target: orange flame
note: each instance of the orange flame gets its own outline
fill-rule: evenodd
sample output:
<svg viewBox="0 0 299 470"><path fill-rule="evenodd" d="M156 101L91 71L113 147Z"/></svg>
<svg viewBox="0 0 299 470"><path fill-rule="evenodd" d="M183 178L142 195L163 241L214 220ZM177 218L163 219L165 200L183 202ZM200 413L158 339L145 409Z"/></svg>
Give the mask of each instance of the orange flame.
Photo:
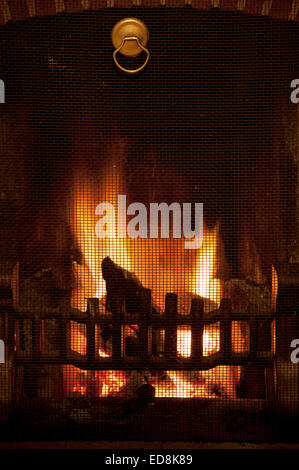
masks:
<svg viewBox="0 0 299 470"><path fill-rule="evenodd" d="M177 334L177 351L179 356L187 358L191 356L192 336L191 327L183 325L185 326L178 327ZM219 350L220 342L220 338L218 329L213 329L215 330L205 328L203 334L203 355L206 356L213 354Z"/></svg>
<svg viewBox="0 0 299 470"><path fill-rule="evenodd" d="M184 240L130 240L117 238L98 239L95 232L96 221L95 208L100 202L110 202L116 209L118 194L126 194L123 176L122 164L123 147L120 140L111 150L111 155L106 158L107 165L100 178L102 185L97 184L96 179L81 172L75 175L72 199L70 205L70 224L84 257L84 266L74 265L80 283L74 292L72 302L74 307L85 310L87 305L84 298L95 296L103 298L106 292L101 272L101 262L107 256L127 270L133 270L145 286L152 289L154 301L161 306L166 292L177 291L188 291L205 298L205 312L215 309L219 306L221 295L220 281L214 278L216 269L218 232L219 224L212 230L204 230L203 244L199 250L184 250ZM166 371L166 381L152 380L158 397L214 397L213 388L216 384L223 386L227 396L233 396L236 381L234 368L221 366L209 371L189 373L172 371ZM128 374L120 371L103 371L90 373L71 366L64 366L67 393L88 394L90 389L100 397L119 394L126 387ZM207 356L218 351L220 339L219 327L212 325L205 328L203 334L203 355ZM177 332L177 354L185 358L191 357L192 335L190 326L179 326ZM71 349L82 355L86 355L86 333L78 324L71 322ZM98 351L99 356L104 358L111 357L110 352L99 346ZM192 276L188 278L192 269L192 260L196 267ZM190 270L185 279L187 269L182 272L182 264ZM173 272L178 272L180 276L173 276ZM114 221L117 228L117 214Z"/></svg>
<svg viewBox="0 0 299 470"><path fill-rule="evenodd" d="M104 297L106 292L105 285L101 270L101 262L107 256L124 268L130 270L131 268L127 251L127 240L119 237L99 239L96 234L95 229L98 218L95 213L97 205L103 202L107 202L117 208L117 202L118 194L125 194L125 187L122 175L122 160L124 143L119 137L107 152L106 159L107 163L100 175L91 176L80 171L74 175L72 198L70 202L69 221L77 242L84 256L84 266L75 265L76 273L82 283L73 294L73 306L85 310L87 297ZM117 214L114 221L108 221L117 225Z"/></svg>

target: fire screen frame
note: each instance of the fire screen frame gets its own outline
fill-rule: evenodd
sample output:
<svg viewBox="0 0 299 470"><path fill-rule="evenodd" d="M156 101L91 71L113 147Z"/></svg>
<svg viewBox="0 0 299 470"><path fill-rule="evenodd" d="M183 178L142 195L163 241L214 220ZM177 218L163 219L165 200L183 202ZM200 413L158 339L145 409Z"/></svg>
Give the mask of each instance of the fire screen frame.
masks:
<svg viewBox="0 0 299 470"><path fill-rule="evenodd" d="M109 313L104 314L99 310L98 299L94 298L88 299L86 312L67 313L63 308L54 313L25 311L20 307L13 307L12 293L9 283L0 289L0 330L3 334L8 356L12 353L14 370L12 399L14 410L22 407L23 393L23 366L70 365L86 370L98 371L103 370L112 370L121 371L150 369L161 370L169 369L177 371L208 370L220 365L254 365L264 367L265 389L265 407L275 421L283 415L278 390L276 363L278 359L289 351L285 337L280 344L281 335L277 334L279 328L283 328L285 317L297 315L295 322L298 326L298 265L294 264L283 268L277 266L278 280L278 297L276 309L265 313L255 312L237 312L232 310L231 300L223 298L219 308L209 313L204 313L203 300L193 298L190 315L181 315L177 307L178 295L169 293L165 296L165 312L161 315L152 314L151 290L145 289L139 293L140 309L132 314L126 310L125 292L121 291L109 297L105 304ZM217 2L213 1L200 1L195 5L188 1L183 3L200 9L214 7L243 11L247 13L268 15L275 18L298 20L299 16L293 2L288 2L285 8L280 8L274 0L271 5L268 1L252 2L229 2L222 0ZM74 2L47 2L47 8L42 7L42 2L23 2L23 10L17 9L16 2L7 1L7 8L1 11L2 25L8 21L24 19L28 12L31 16L76 11ZM53 320L57 322L60 339L59 357L48 355L42 352L41 343L41 327L43 320ZM249 350L245 353L232 353L232 325L233 321L244 321L249 324L250 332ZM108 324L113 326L112 338L113 350L111 358L98 358L96 352L96 328ZM203 333L204 327L218 322L220 326L220 349L217 353L207 357L203 357ZM275 350L261 351L257 347L258 321L264 321L269 324L275 321L276 327L275 341L271 336L271 343L276 342ZM139 325L140 350L138 358L126 357L124 349L124 325ZM86 325L86 356L81 355L70 349L70 321ZM179 358L177 352L177 337L176 332L179 325L191 326L192 346L190 358ZM154 327L165 329L165 354L163 358L153 358L151 346L151 330ZM24 341L32 345L31 352L24 354L22 335L27 334L22 328L22 320L28 320L32 323L31 334ZM80 2L79 10L86 9L87 4L92 9L99 8L98 2ZM158 4L168 7L180 5L165 1ZM127 7L121 2L111 3L106 6ZM16 323L20 337L16 340ZM141 2L134 2L134 6L141 6ZM105 7L107 2L102 2L101 7ZM25 11L29 4L32 10Z"/></svg>

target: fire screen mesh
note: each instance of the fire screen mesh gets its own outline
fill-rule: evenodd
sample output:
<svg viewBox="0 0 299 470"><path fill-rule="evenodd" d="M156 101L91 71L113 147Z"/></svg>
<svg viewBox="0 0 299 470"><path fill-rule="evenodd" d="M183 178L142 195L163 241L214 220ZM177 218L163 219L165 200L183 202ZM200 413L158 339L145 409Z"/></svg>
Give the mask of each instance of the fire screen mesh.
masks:
<svg viewBox="0 0 299 470"><path fill-rule="evenodd" d="M0 31L0 72L6 90L0 116L0 232L1 294L0 337L4 352L0 367L0 434L2 439L95 439L254 440L297 439L290 424L299 414L299 387L297 357L298 320L296 314L298 289L297 190L298 132L296 103L291 100L291 81L299 77L297 48L299 27L292 23L224 11L202 11L189 8L110 9L32 19L3 26ZM122 17L138 17L148 26L150 61L139 74L121 72L113 62L112 28ZM146 53L136 57L119 57L122 66L132 69L142 65Z"/></svg>

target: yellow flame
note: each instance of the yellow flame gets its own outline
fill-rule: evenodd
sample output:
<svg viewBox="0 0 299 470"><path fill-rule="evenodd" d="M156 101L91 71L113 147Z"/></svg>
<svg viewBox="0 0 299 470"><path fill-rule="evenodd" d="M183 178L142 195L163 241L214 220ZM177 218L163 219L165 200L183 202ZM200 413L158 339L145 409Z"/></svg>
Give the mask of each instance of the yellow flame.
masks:
<svg viewBox="0 0 299 470"><path fill-rule="evenodd" d="M179 326L177 332L177 351L179 356L187 358L191 356L192 338L192 334L190 326ZM209 329L205 328L203 334L203 355L208 356L218 351L220 343L219 333L218 329L214 329L209 331Z"/></svg>
<svg viewBox="0 0 299 470"><path fill-rule="evenodd" d="M180 374L174 371L168 371L168 374L174 385L174 390L170 391L170 396L172 395L173 396L179 398L185 398L192 397L194 393L194 388L193 384L187 382L182 378L181 378ZM172 394L175 390L175 394L173 395Z"/></svg>
<svg viewBox="0 0 299 470"><path fill-rule="evenodd" d="M220 335L219 328L213 329L214 330L208 328L207 326L204 330L203 335L203 354L204 356L208 356L218 351L219 351L220 343Z"/></svg>
<svg viewBox="0 0 299 470"><path fill-rule="evenodd" d="M219 228L218 223L213 230L205 229L202 246L199 250L196 266L196 272L191 281L191 291L196 294L212 301L219 307L220 301L220 280L214 278L216 267L217 245L218 230Z"/></svg>
<svg viewBox="0 0 299 470"><path fill-rule="evenodd" d="M118 194L123 193L124 187L121 176L121 165L116 158L109 161L103 175L102 179L103 183L99 186L89 177L79 174L75 175L72 206L70 212L70 222L78 244L84 256L85 267L77 267L77 274L82 287L81 292L81 297L89 297L93 296L101 298L106 294L105 282L102 276L101 267L101 262L107 255L116 263L129 270L131 269L127 249L127 244L126 239L117 237L117 220ZM95 228L100 216L95 216L95 210L98 204L105 202L112 204L115 209L114 214L115 220L109 220L108 223L115 223L116 230L115 237L100 239L96 236ZM78 297L78 292L75 292L73 302L76 307L85 310L86 302L79 302ZM107 219L114 216L107 213Z"/></svg>
<svg viewBox="0 0 299 470"><path fill-rule="evenodd" d="M103 397L107 397L113 395L118 394L123 387L125 386L126 382L126 373L121 371L104 371L100 372L97 372L96 375L100 384L99 396Z"/></svg>
<svg viewBox="0 0 299 470"><path fill-rule="evenodd" d="M177 351L179 355L186 358L191 356L191 347L192 343L191 328L187 326L180 326L182 327L178 327L177 334Z"/></svg>
<svg viewBox="0 0 299 470"><path fill-rule="evenodd" d="M145 286L153 289L153 297L162 298L161 303L163 303L166 292L176 292L179 286L184 291L189 291L211 301L211 306L205 305L206 312L219 306L221 293L219 280L214 278L216 270L218 225L212 230L205 229L203 243L197 254L195 269L191 281L184 279L185 271L177 277L172 274L179 271L180 266L193 266L189 262L196 253L184 249L184 240L130 240L117 238L117 211L119 194L126 194L121 160L122 150L111 152L110 158L105 158L108 163L98 179L79 172L75 175L70 212L70 223L77 242L84 256L85 266L75 266L82 285L74 292L73 305L85 311L84 297L104 297L106 293L105 283L101 271L101 262L107 256L127 270L134 271ZM201 380L190 381L187 374L183 372L167 371L167 383L160 381L154 384L157 397L214 397L215 395L208 390L203 379L207 381L215 376L216 372L212 370L199 373ZM127 373L119 371L100 371L94 373L93 379L97 385L97 394L102 397L118 394L127 384ZM107 202L115 206L114 221L110 221L116 228L115 238L97 239L95 228L99 217L95 215L96 206L102 202ZM187 358L191 356L192 336L190 326L179 326L177 333L177 352L179 356ZM65 366L66 378L72 385L67 389L76 393L85 394L88 388L84 380L90 380L86 374L78 378L78 369L71 366ZM219 328L205 327L203 334L203 353L205 357L219 350ZM71 327L71 349L81 354L86 355L86 334L80 330L78 324ZM221 367L217 373L228 380L230 376L225 367ZM102 348L98 348L98 355L104 359L112 356ZM176 282L182 283L177 287Z"/></svg>

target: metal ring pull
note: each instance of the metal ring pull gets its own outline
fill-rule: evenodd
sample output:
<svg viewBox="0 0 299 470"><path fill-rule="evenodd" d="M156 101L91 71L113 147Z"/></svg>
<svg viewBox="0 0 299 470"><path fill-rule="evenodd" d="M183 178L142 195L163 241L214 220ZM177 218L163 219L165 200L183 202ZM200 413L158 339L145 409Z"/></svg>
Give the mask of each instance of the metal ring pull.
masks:
<svg viewBox="0 0 299 470"><path fill-rule="evenodd" d="M149 50L144 47L139 40L138 37L124 37L120 46L114 51L113 55L114 61L118 67L120 69L125 72L130 73L136 73L140 71L147 65L150 55ZM137 43L137 44L142 50L146 52L147 56L145 61L143 65L136 69L127 69L120 65L116 57L117 53L120 52L126 41L133 41L134 39Z"/></svg>
<svg viewBox="0 0 299 470"><path fill-rule="evenodd" d="M114 61L118 68L123 71L131 74L139 72L145 67L148 62L150 54L146 47L149 37L149 32L145 24L141 20L130 17L129 18L125 18L119 21L114 27L111 34L111 39L115 49L113 56ZM146 52L147 57L143 65L136 69L128 69L120 65L117 59L117 52L127 57L137 57L142 51Z"/></svg>

